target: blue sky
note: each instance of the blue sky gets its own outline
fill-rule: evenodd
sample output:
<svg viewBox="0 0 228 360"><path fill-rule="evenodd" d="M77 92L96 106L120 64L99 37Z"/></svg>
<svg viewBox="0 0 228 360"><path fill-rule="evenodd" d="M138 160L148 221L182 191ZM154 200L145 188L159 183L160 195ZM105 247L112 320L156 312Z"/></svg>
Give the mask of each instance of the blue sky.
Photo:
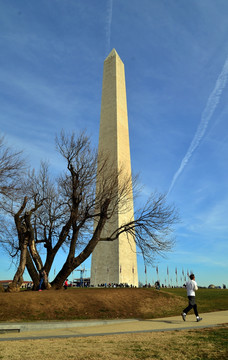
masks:
<svg viewBox="0 0 228 360"><path fill-rule="evenodd" d="M175 269L177 269L179 285L182 272L195 271L197 283L203 286L228 284L228 217L228 127L227 123L228 109L228 41L228 25L227 20L228 4L226 0L55 0L0 0L0 130L9 144L23 150L32 167L38 167L40 160L49 160L54 173L58 172L62 165L55 151L54 138L63 128L68 132L86 129L94 144L98 142L103 64L104 60L111 50L115 48L125 65L132 166L133 173L140 173L140 181L144 184L143 195L147 195L154 191L168 192L168 201L177 205L182 221L176 228L176 245L172 253L167 254L166 259L158 258L153 265L158 266L160 282L168 282L167 267L169 271L169 281L176 285ZM13 277L14 270L5 254L0 253L0 279ZM143 262L139 256L139 279L143 282L154 282L157 277L155 268L148 268L145 276ZM60 258L55 264L57 272L60 262ZM91 268L88 260L85 268Z"/></svg>

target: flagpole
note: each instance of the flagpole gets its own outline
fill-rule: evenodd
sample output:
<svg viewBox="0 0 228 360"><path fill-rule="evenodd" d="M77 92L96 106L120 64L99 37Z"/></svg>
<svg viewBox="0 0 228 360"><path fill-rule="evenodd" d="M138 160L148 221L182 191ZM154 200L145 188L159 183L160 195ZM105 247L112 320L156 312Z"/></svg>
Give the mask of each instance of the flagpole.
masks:
<svg viewBox="0 0 228 360"><path fill-rule="evenodd" d="M145 283L147 287L147 269L145 264Z"/></svg>
<svg viewBox="0 0 228 360"><path fill-rule="evenodd" d="M178 288L178 279L177 270L177 266L175 269L176 279L176 284Z"/></svg>

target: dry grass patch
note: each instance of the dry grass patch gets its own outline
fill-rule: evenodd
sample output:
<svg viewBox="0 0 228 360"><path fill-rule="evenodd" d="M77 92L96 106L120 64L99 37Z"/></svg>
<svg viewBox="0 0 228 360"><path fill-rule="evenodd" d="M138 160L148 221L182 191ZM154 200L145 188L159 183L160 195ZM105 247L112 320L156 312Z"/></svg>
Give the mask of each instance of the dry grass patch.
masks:
<svg viewBox="0 0 228 360"><path fill-rule="evenodd" d="M45 320L62 320L85 319L101 319L134 318L149 318L162 317L168 315L174 315L180 312L187 301L181 297L149 289L138 289L124 288L122 289L69 289L66 291L48 291L38 292L26 291L18 293L0 293L0 321L22 321Z"/></svg>
<svg viewBox="0 0 228 360"><path fill-rule="evenodd" d="M227 358L228 354L228 350L227 345L228 341L228 327L224 325L218 328L214 328L199 330L192 330L176 331L153 333L128 334L105 336L100 336L81 338L30 340L7 342L0 342L0 359L5 360L17 360L21 359L26 360L44 359L53 360L118 360L149 359L172 360L222 360Z"/></svg>

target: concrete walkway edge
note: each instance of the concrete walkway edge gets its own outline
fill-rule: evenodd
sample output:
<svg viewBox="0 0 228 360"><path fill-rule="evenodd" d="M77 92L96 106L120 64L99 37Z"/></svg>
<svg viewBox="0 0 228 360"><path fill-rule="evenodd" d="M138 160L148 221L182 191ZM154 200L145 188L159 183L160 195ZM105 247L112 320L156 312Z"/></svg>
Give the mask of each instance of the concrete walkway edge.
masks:
<svg viewBox="0 0 228 360"><path fill-rule="evenodd" d="M27 323L0 323L0 341L7 341L37 339L64 338L95 336L114 335L132 333L167 331L195 329L199 329L218 326L224 324L228 324L228 310L217 312L201 314L203 320L197 323L194 315L188 315L185 322L182 320L181 316L177 316L155 319L151 319L143 320L139 319L96 320L74 321L55 321Z"/></svg>
<svg viewBox="0 0 228 360"><path fill-rule="evenodd" d="M22 332L35 331L53 329L59 329L68 328L83 327L98 326L103 325L118 324L123 322L127 322L125 323L136 321L136 319L121 319L117 320L94 320L72 321L49 321L25 322L12 322L8 323L4 322L0 322L0 333L9 331L13 332L15 329L15 332Z"/></svg>

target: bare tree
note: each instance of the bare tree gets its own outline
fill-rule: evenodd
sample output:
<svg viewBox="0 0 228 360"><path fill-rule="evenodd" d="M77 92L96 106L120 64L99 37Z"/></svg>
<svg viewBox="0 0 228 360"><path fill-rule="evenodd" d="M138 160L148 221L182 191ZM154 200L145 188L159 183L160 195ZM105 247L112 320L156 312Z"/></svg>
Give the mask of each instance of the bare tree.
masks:
<svg viewBox="0 0 228 360"><path fill-rule="evenodd" d="M12 224L9 217L7 213L10 206L12 209L13 198L15 197L16 193L20 191L22 179L26 168L24 159L23 159L21 151L15 151L6 144L4 137L0 137L0 243L8 252L12 254L13 249L14 237L14 229L12 228ZM23 271L21 273L17 272L17 279L20 284L22 280ZM23 251L21 251L20 262L23 262Z"/></svg>
<svg viewBox="0 0 228 360"><path fill-rule="evenodd" d="M8 197L13 195L16 189L18 189L19 185L21 182L21 177L22 173L25 168L25 163L22 157L22 152L18 151L14 151L9 147L5 143L4 137L0 137L0 200L2 204L3 199L3 195Z"/></svg>
<svg viewBox="0 0 228 360"><path fill-rule="evenodd" d="M20 287L22 280L22 276L26 266L34 284L34 288L38 287L41 271L44 267L40 252L45 246L47 253L47 260L45 265L48 273L51 267L54 258L48 249L50 249L49 240L54 241L54 233L57 226L57 212L59 217L59 209L57 210L59 204L56 203L56 194L53 183L49 180L48 167L45 163L42 163L39 171L37 175L34 170L29 173L22 183L20 191L16 199L13 204L8 203L4 209L7 214L12 216L14 220L17 236L7 242L11 245L8 251L13 258L19 257L17 270L13 280L9 287L8 291L17 291ZM46 288L50 287L46 276L44 284ZM64 221L64 216L61 221Z"/></svg>
<svg viewBox="0 0 228 360"><path fill-rule="evenodd" d="M160 254L170 250L174 243L170 236L173 226L178 219L175 208L167 205L165 195L155 194L149 199L144 207L135 212L135 219L130 219L105 238L101 237L105 224L113 219L119 211L126 211L130 205L129 194L137 189L137 181L126 176L121 168L118 172L110 163L108 158L99 156L99 164L97 157L97 152L92 149L88 137L83 133L76 138L74 134L66 136L63 131L56 140L57 149L66 162L66 171L56 179L51 180L47 164L42 164L39 173L30 172L23 184L23 196L17 204L16 211L9 206L8 213L13 215L16 228L18 241L10 247L19 255L19 271L15 275L15 281L11 290L17 289L25 266L37 288L39 281L39 272L43 268L48 275L59 250L64 248L67 253L66 259L61 269L50 285L46 277L45 282L45 288L61 289L65 279L69 276L71 272L87 259L91 254L99 241L112 241L118 238L119 234L123 232L134 236L136 243L141 250L145 260L150 261L156 253ZM45 257L40 255L45 249Z"/></svg>

